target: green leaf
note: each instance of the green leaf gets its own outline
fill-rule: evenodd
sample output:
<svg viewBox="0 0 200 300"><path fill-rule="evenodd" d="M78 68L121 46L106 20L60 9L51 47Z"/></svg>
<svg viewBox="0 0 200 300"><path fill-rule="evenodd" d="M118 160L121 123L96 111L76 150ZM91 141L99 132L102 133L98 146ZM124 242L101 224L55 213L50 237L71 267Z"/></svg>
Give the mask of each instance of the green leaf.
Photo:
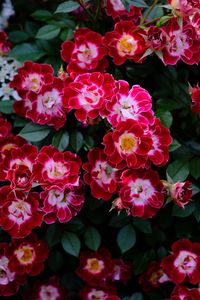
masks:
<svg viewBox="0 0 200 300"><path fill-rule="evenodd" d="M157 109L155 113L156 117L158 117L163 125L164 125L168 128L170 128L172 124L173 119L172 114L168 111L163 110L161 109Z"/></svg>
<svg viewBox="0 0 200 300"><path fill-rule="evenodd" d="M59 151L64 151L67 147L69 143L69 135L67 131L61 131L56 133L55 133L52 139L52 145L56 147Z"/></svg>
<svg viewBox="0 0 200 300"><path fill-rule="evenodd" d="M53 251L50 255L48 259L48 264L51 270L55 272L55 273L60 271L62 269L64 261L63 258L62 254L59 251L55 250L57 251Z"/></svg>
<svg viewBox="0 0 200 300"><path fill-rule="evenodd" d="M166 111L170 111L175 109L179 109L181 106L181 105L177 100L173 99L164 98L160 98L156 103L159 110Z"/></svg>
<svg viewBox="0 0 200 300"><path fill-rule="evenodd" d="M5 114L9 114L13 113L13 105L14 101L12 100L8 100L4 101L0 101L0 112L4 113Z"/></svg>
<svg viewBox="0 0 200 300"><path fill-rule="evenodd" d="M132 221L134 226L140 230L142 232L148 234L152 233L152 229L150 221L143 219L135 217L133 217Z"/></svg>
<svg viewBox="0 0 200 300"><path fill-rule="evenodd" d="M128 299L131 300L143 300L144 299L142 294L140 293L135 293Z"/></svg>
<svg viewBox="0 0 200 300"><path fill-rule="evenodd" d="M46 231L45 238L45 239L48 243L49 247L51 248L57 244L60 243L61 236L61 232L57 224L55 223L56 224L49 225Z"/></svg>
<svg viewBox="0 0 200 300"><path fill-rule="evenodd" d="M78 257L80 252L81 244L79 239L77 235L73 233L69 232L64 232L62 236L62 238L61 242L64 249L67 253L76 257Z"/></svg>
<svg viewBox="0 0 200 300"><path fill-rule="evenodd" d="M178 160L168 165L167 170L167 172L174 182L180 181L184 181L187 177L189 174L189 165L188 161Z"/></svg>
<svg viewBox="0 0 200 300"><path fill-rule="evenodd" d="M42 27L38 30L38 31L36 35L36 38L41 39L49 40L54 38L59 35L60 31L60 28L56 27L58 26L52 25L46 25Z"/></svg>
<svg viewBox="0 0 200 300"><path fill-rule="evenodd" d="M62 3L59 5L54 13L56 14L57 13L68 13L73 11L80 7L80 4L78 2L74 1L67 1L63 3Z"/></svg>
<svg viewBox="0 0 200 300"><path fill-rule="evenodd" d="M146 2L142 0L132 0L131 3L136 7L148 7L148 6Z"/></svg>
<svg viewBox="0 0 200 300"><path fill-rule="evenodd" d="M157 20L156 26L158 27L162 26L166 23L171 19L171 16L162 16L158 22Z"/></svg>
<svg viewBox="0 0 200 300"><path fill-rule="evenodd" d="M176 205L174 205L172 212L172 216L174 216L182 218L190 216L194 211L195 207L193 202L191 202L183 208L180 207Z"/></svg>
<svg viewBox="0 0 200 300"><path fill-rule="evenodd" d="M117 242L120 249L122 253L123 253L129 250L135 245L136 239L136 234L134 229L132 225L129 224L129 225L124 226L119 232L117 238Z"/></svg>
<svg viewBox="0 0 200 300"><path fill-rule="evenodd" d="M84 237L86 246L90 249L94 251L96 251L99 247L101 243L101 237L97 229L93 227L88 227L85 233Z"/></svg>
<svg viewBox="0 0 200 300"><path fill-rule="evenodd" d="M145 271L147 266L149 262L155 259L155 251L152 249L145 252L141 253L141 251L136 255L134 257L134 273L136 276L140 274Z"/></svg>
<svg viewBox="0 0 200 300"><path fill-rule="evenodd" d="M27 119L17 116L16 115L14 122L14 127L23 127L28 123Z"/></svg>
<svg viewBox="0 0 200 300"><path fill-rule="evenodd" d="M132 5L136 7L148 7L148 5L144 2L146 1L140 0L122 0L122 2L127 10L130 11L130 6Z"/></svg>
<svg viewBox="0 0 200 300"><path fill-rule="evenodd" d="M197 158L193 158L190 162L190 172L192 176L196 179L198 179L200 176L200 158L196 157Z"/></svg>
<svg viewBox="0 0 200 300"><path fill-rule="evenodd" d="M181 147L181 144L175 139L173 139L173 140L169 147L169 152L172 152Z"/></svg>
<svg viewBox="0 0 200 300"><path fill-rule="evenodd" d="M9 33L9 40L14 43L20 43L26 41L30 38L28 34L29 33L27 33L23 31L15 30L17 31L13 31Z"/></svg>
<svg viewBox="0 0 200 300"><path fill-rule="evenodd" d="M130 217L128 217L126 212L125 211L121 211L119 215L118 214L117 212L114 213L111 218L109 224L109 226L116 228L120 228L125 225L129 222Z"/></svg>
<svg viewBox="0 0 200 300"><path fill-rule="evenodd" d="M74 151L75 150L77 152L82 148L84 139L82 133L80 132L72 132L70 136L70 144Z"/></svg>
<svg viewBox="0 0 200 300"><path fill-rule="evenodd" d="M40 59L41 57L45 55L45 52L38 48L36 45L27 43L23 43L16 46L10 51L9 56L16 59L17 60L21 62L26 61L24 60L29 60L36 61Z"/></svg>
<svg viewBox="0 0 200 300"><path fill-rule="evenodd" d="M194 203L195 208L193 213L195 218L197 222L200 222L200 201L197 201L197 199Z"/></svg>
<svg viewBox="0 0 200 300"><path fill-rule="evenodd" d="M31 122L27 124L26 124L24 128L20 131L18 135L31 142L38 142L42 140L47 137L50 132L50 127L46 126L42 126Z"/></svg>
<svg viewBox="0 0 200 300"><path fill-rule="evenodd" d="M50 11L46 10L37 10L32 14L31 15L32 17L38 20L46 20L50 18L51 18L52 15Z"/></svg>

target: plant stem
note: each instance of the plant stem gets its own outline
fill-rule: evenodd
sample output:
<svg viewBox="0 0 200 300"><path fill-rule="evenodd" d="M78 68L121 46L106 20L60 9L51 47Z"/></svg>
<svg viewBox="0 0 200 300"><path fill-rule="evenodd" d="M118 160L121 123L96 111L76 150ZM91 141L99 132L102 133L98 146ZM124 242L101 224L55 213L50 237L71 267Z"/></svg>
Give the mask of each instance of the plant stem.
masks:
<svg viewBox="0 0 200 300"><path fill-rule="evenodd" d="M99 16L99 14L101 10L101 0L98 0L98 4L95 17L96 18L94 18L96 22Z"/></svg>
<svg viewBox="0 0 200 300"><path fill-rule="evenodd" d="M158 1L159 0L154 0L153 4L151 6L144 17L143 17L141 21L141 26L144 22L148 17L156 5Z"/></svg>
<svg viewBox="0 0 200 300"><path fill-rule="evenodd" d="M95 20L93 16L88 9L87 9L82 1L83 0L77 0L77 1L84 10L85 12L88 16L91 21L94 22L94 20Z"/></svg>

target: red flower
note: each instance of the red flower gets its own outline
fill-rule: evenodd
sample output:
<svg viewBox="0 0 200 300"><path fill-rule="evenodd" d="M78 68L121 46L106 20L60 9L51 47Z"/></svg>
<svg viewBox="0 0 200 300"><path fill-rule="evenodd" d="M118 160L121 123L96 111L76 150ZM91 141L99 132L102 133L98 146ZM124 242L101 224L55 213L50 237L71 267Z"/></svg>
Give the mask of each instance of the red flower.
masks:
<svg viewBox="0 0 200 300"><path fill-rule="evenodd" d="M26 144L19 148L14 148L10 151L5 152L5 155L1 166L0 175L0 179L3 180L9 180L11 183L11 188L18 189L26 191L28 191L32 188L32 184L34 179L32 172L33 164L37 155L37 147L32 145Z"/></svg>
<svg viewBox="0 0 200 300"><path fill-rule="evenodd" d="M48 247L46 242L42 240L37 240L37 239L36 235L32 234L25 239L13 239L12 241L12 245L11 256L9 262L9 269L13 272L20 275L27 274L30 276L34 276L37 275L43 271L44 267L44 262L48 257Z"/></svg>
<svg viewBox="0 0 200 300"><path fill-rule="evenodd" d="M53 69L50 65L46 64L42 64L36 63L30 61L26 61L22 67L18 69L18 73L14 76L14 78L10 84L10 87L15 88L23 100L27 99L26 98L27 93L30 92L40 93L41 90L43 86L50 84L53 82L53 74L54 70Z"/></svg>
<svg viewBox="0 0 200 300"><path fill-rule="evenodd" d="M148 28L146 40L146 44L147 48L149 48L153 51L161 51L165 46L166 42L166 38L164 34L163 33L163 29L155 26L151 26Z"/></svg>
<svg viewBox="0 0 200 300"><path fill-rule="evenodd" d="M192 86L189 91L191 96L192 101L192 105L191 108L193 113L195 113L200 114L200 88L197 84L196 86L192 88Z"/></svg>
<svg viewBox="0 0 200 300"><path fill-rule="evenodd" d="M52 277L46 281L40 282L42 281L34 283L32 289L26 289L23 295L23 300L49 300L65 300L69 299L68 296L67 290L60 285L59 278L55 277Z"/></svg>
<svg viewBox="0 0 200 300"><path fill-rule="evenodd" d="M61 55L62 59L66 62L69 63L67 67L68 72L73 78L77 75L81 73L85 73L89 71L96 70L99 68L103 71L108 64L104 59L107 51L106 50L102 43L102 36L98 33L94 32L87 28L80 28L75 31L74 37L74 42L70 41L66 41L62 44Z"/></svg>
<svg viewBox="0 0 200 300"><path fill-rule="evenodd" d="M4 31L0 31L0 55L7 55L10 50L11 46L12 45L10 41L7 40L7 35Z"/></svg>
<svg viewBox="0 0 200 300"><path fill-rule="evenodd" d="M19 136L14 136L10 135L5 138L1 140L0 138L0 170L4 170L3 169L2 164L7 152L11 151L11 150L16 148L21 147L26 144L28 142ZM6 177L5 176L5 172L3 176L2 178ZM1 171L0 172L1 174ZM0 176L1 178L1 175Z"/></svg>
<svg viewBox="0 0 200 300"><path fill-rule="evenodd" d="M127 170L122 173L122 179L120 191L119 195L120 195L122 202L124 207L127 208L130 215L145 218L149 218L153 217L162 206L164 201L164 197L162 192L164 187L160 180L158 173L150 169L146 170L139 169L141 170Z"/></svg>
<svg viewBox="0 0 200 300"><path fill-rule="evenodd" d="M81 161L79 157L71 152L67 151L63 152L59 152L58 148L51 146L44 146L40 151L36 159L36 161L33 167L33 173L36 179L44 190L57 189L63 190L66 188L78 187L79 183L79 170L81 165Z"/></svg>
<svg viewBox="0 0 200 300"><path fill-rule="evenodd" d="M200 243L193 243L186 239L185 239L174 242L172 246L172 254L168 256L163 258L161 265L164 271L171 279L174 283L179 284L183 282L186 278L191 284L196 284L200 283Z"/></svg>
<svg viewBox="0 0 200 300"><path fill-rule="evenodd" d="M17 275L15 272L11 271L9 266L10 256L9 251L10 253L9 246L9 245L4 243L0 243L0 275L1 273L0 280L0 296L11 296L17 293L20 285L24 285L25 283L25 277L23 276Z"/></svg>
<svg viewBox="0 0 200 300"><path fill-rule="evenodd" d="M77 275L83 280L93 286L96 286L104 284L110 273L112 272L114 265L113 261L111 260L111 256L110 252L106 249L102 248L95 252L89 251L85 251L81 253L80 258L80 264L76 271Z"/></svg>
<svg viewBox="0 0 200 300"><path fill-rule="evenodd" d="M80 299L85 300L99 300L97 299L104 300L120 300L120 298L115 295L116 293L116 288L110 285L106 285L106 288L100 288L88 287L84 287L84 288L80 290L79 295Z"/></svg>
<svg viewBox="0 0 200 300"><path fill-rule="evenodd" d="M39 93L33 91L29 92L27 96L27 100L24 101L24 105L20 104L17 108L18 110L22 110L22 109L26 111L25 116L30 119L34 122L42 125L47 124L51 126L54 126L56 130L65 125L66 119L66 111L63 107L62 103L64 83L61 79L54 77L52 84L47 85L43 87ZM28 100L29 106L25 106ZM19 113L21 116L22 114L20 111ZM19 101L15 103L22 102ZM18 113L18 111L15 112Z"/></svg>
<svg viewBox="0 0 200 300"><path fill-rule="evenodd" d="M10 132L12 128L11 124L6 120L2 118L0 118L0 140L4 139L10 135Z"/></svg>
<svg viewBox="0 0 200 300"><path fill-rule="evenodd" d="M173 291L171 296L169 300L196 300L200 298L200 289L198 288L194 288L190 289L185 286L176 286Z"/></svg>
<svg viewBox="0 0 200 300"><path fill-rule="evenodd" d="M115 259L113 260L114 264L114 268L113 272L110 277L112 281L117 281L125 283L131 279L132 275L132 264L129 262L124 261L121 259Z"/></svg>
<svg viewBox="0 0 200 300"><path fill-rule="evenodd" d="M108 158L111 164L112 164L118 168L123 168L127 166L131 168L135 168L145 167L148 157L148 153L151 148L152 144L152 140L149 133L144 131L144 127L142 123L141 124L137 121L131 119L127 119L126 121L119 123L114 131L106 134L103 139L103 144L106 146L104 151Z"/></svg>
<svg viewBox="0 0 200 300"><path fill-rule="evenodd" d="M140 18L141 18L141 8L130 5L130 11L127 10L121 0L106 0L106 12L108 16L112 16L114 20L118 19L129 20L133 22L136 24L138 23Z"/></svg>
<svg viewBox="0 0 200 300"><path fill-rule="evenodd" d="M117 126L118 122L125 121L128 119L132 119L144 124L147 126L150 124L153 124L154 120L152 108L152 102L151 97L148 92L144 89L137 85L132 86L131 90L129 91L129 83L123 80L116 81L116 86L113 97L108 101L106 103L106 109L101 113L100 111L101 116L106 116L108 120L113 126Z"/></svg>
<svg viewBox="0 0 200 300"><path fill-rule="evenodd" d="M181 17L190 15L200 10L200 4L199 0L168 0L169 3L177 15Z"/></svg>
<svg viewBox="0 0 200 300"><path fill-rule="evenodd" d="M42 210L45 214L44 216L44 220L47 224L51 224L56 222L58 218L59 222L64 223L70 221L72 217L76 216L77 214L81 209L84 203L84 187L81 183L80 187L73 189L57 190L59 189L52 189L48 191L42 192L40 195L44 202L44 206Z"/></svg>
<svg viewBox="0 0 200 300"><path fill-rule="evenodd" d="M112 75L108 74L102 74L98 72L91 73L93 74L88 73L77 76L75 80L66 87L64 91L64 95L63 106L70 110L72 109L76 109L75 115L78 120L84 122L89 118L95 119L99 115L99 111L101 110L104 105L105 101L110 98L113 94L114 82Z"/></svg>
<svg viewBox="0 0 200 300"><path fill-rule="evenodd" d="M165 274L159 262L155 261L153 261L149 263L149 264L146 271L140 275L139 282L141 285L144 292L148 294L152 292L154 289L158 288L164 283L168 281L170 281L169 277Z"/></svg>
<svg viewBox="0 0 200 300"><path fill-rule="evenodd" d="M108 54L112 57L113 57L114 62L117 66L122 64L128 59L134 60L136 62L141 62L141 59L143 55L146 50L144 38L142 36L141 31L136 30L137 27L132 24L134 23L127 21L121 21L116 24L114 28L114 31L110 32L107 32L104 38L104 44L108 49Z"/></svg>
<svg viewBox="0 0 200 300"><path fill-rule="evenodd" d="M42 215L39 211L39 194L35 192L33 193L26 194L22 192L18 191L7 191L7 196L5 199L5 194L3 194L4 189L0 194L0 226L6 231L14 238L23 238L30 234L33 228L41 225L42 221ZM6 187L0 188L5 189Z"/></svg>
<svg viewBox="0 0 200 300"><path fill-rule="evenodd" d="M186 206L190 200L192 196L192 189L190 180L185 182L178 182L174 184L170 184L169 187L169 189L170 195L174 202L179 206L183 208L184 208L185 204Z"/></svg>
<svg viewBox="0 0 200 300"><path fill-rule="evenodd" d="M168 147L171 144L172 140L169 129L163 126L158 118L155 118L155 121L153 125L149 126L148 132L152 135L151 136L153 143L151 149L148 154L149 158L154 164L158 166L162 166L166 164L167 163L169 158Z"/></svg>
<svg viewBox="0 0 200 300"><path fill-rule="evenodd" d="M83 164L83 168L86 172L84 175L84 180L89 186L90 184L91 192L92 196L98 199L103 198L101 199L108 200L109 200L116 191L117 189L117 182L119 179L119 175L120 177L119 171L116 169L112 168L108 162L107 157L101 149L97 148L93 148L88 154L88 158L89 162Z"/></svg>
<svg viewBox="0 0 200 300"><path fill-rule="evenodd" d="M176 64L179 59L183 60L187 64L191 65L199 62L200 58L199 49L199 39L196 33L196 30L188 20L184 20L182 28L178 23L177 18L172 18L166 26L163 27L163 33L166 38L166 42L165 46L162 51L163 61L166 65L172 65Z"/></svg>

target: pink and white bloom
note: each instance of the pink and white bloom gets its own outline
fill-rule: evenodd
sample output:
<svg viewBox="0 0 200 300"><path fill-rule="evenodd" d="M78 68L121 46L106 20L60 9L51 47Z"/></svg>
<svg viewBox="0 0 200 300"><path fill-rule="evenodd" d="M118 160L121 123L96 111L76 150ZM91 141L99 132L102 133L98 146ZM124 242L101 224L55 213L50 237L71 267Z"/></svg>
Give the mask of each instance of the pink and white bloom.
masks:
<svg viewBox="0 0 200 300"><path fill-rule="evenodd" d="M84 175L84 180L89 186L90 184L91 192L92 196L98 199L103 198L101 199L108 200L109 200L116 191L117 189L117 183L119 179L120 173L117 169L113 168L109 163L107 157L101 149L97 148L93 148L88 154L88 160L89 161L84 164L83 163L83 168L86 172Z"/></svg>
<svg viewBox="0 0 200 300"><path fill-rule="evenodd" d="M55 127L57 130L65 124L66 120L66 111L62 105L63 95L64 82L59 78L54 78L53 83L44 87L39 93L31 92L27 94L27 99L24 104L26 107L26 103L30 103L26 109L26 113L25 116L30 119L34 122L42 125L47 124Z"/></svg>
<svg viewBox="0 0 200 300"><path fill-rule="evenodd" d="M103 116L106 116L109 122L112 126L116 127L119 122L129 119L137 120L138 122L142 123L147 126L154 123L154 114L152 110L152 101L151 97L147 91L138 85L134 85L129 91L129 83L123 80L120 80L115 83L116 87L114 91L114 94L110 101L106 101L105 110L99 113Z"/></svg>
<svg viewBox="0 0 200 300"><path fill-rule="evenodd" d="M44 220L47 224L51 224L56 222L58 218L59 222L64 223L70 221L81 209L84 203L85 198L84 197L84 188L82 183L79 188L71 189L60 190L56 189L52 189L48 191L42 192L40 195L42 200L44 201L42 210L44 213Z"/></svg>
<svg viewBox="0 0 200 300"><path fill-rule="evenodd" d="M80 158L75 154L69 151L61 152L55 147L51 146L44 146L40 151L36 159L36 161L33 167L33 173L37 182L41 185L43 189L48 190L53 189L57 189L62 190L66 188L71 188L79 186L79 172L81 164Z"/></svg>
<svg viewBox="0 0 200 300"><path fill-rule="evenodd" d="M148 154L150 161L152 161L155 165L160 166L161 166L165 165L168 161L169 157L169 153L168 148L172 141L172 137L171 137L169 129L163 126L158 118L155 118L154 124L150 126L149 127L148 132L150 132L153 143L151 148Z"/></svg>
<svg viewBox="0 0 200 300"><path fill-rule="evenodd" d="M164 196L162 192L164 187L160 180L158 173L150 169L147 170L141 169L137 170L127 170L122 173L121 180L121 185L119 195L121 198L123 206L127 209L128 213L133 216L136 216L144 218L149 218L153 217L162 206L164 202Z"/></svg>
<svg viewBox="0 0 200 300"><path fill-rule="evenodd" d="M70 110L72 109L76 109L75 115L78 120L84 122L89 118L94 119L99 116L99 112L104 106L106 100L111 98L113 94L114 84L114 80L112 75L106 73L104 74L97 72L91 73L93 74L88 73L79 75L75 78L74 82L70 83L64 90L63 105L66 109Z"/></svg>
<svg viewBox="0 0 200 300"><path fill-rule="evenodd" d="M3 193L0 193L0 226L6 231L14 238L23 238L30 234L33 228L41 225L42 221L42 214L39 208L39 194L35 192L30 193L26 194L20 191L15 191L9 190L5 200L5 194L3 197ZM1 188L2 189L5 187Z"/></svg>
<svg viewBox="0 0 200 300"><path fill-rule="evenodd" d="M163 34L165 35L166 41L165 47L162 50L162 58L163 62L167 65L174 65L181 59L187 64L191 65L199 62L200 58L199 47L199 39L196 33L195 29L190 22L186 18L183 22L183 27L178 24L177 18L172 18L166 26L163 27Z"/></svg>
<svg viewBox="0 0 200 300"><path fill-rule="evenodd" d="M62 45L61 56L64 61L68 63L67 70L70 75L74 78L76 75L94 70L104 70L108 66L108 62L104 58L107 52L106 48L103 46L102 39L103 39L101 35L87 28L80 28L75 31L74 37L74 42L70 41L65 41Z"/></svg>
<svg viewBox="0 0 200 300"><path fill-rule="evenodd" d="M163 258L161 265L166 274L169 276L174 283L178 284L182 283L186 279L192 284L196 284L200 283L200 243L193 243L187 239L182 239L184 240L179 240L173 243L172 248L172 253L168 256Z"/></svg>

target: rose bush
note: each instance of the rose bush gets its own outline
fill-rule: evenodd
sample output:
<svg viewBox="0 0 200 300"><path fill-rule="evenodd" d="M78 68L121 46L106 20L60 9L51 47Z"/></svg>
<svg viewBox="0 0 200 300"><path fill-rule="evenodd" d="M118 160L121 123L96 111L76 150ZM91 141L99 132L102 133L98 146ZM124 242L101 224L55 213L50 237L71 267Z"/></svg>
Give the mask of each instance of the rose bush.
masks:
<svg viewBox="0 0 200 300"><path fill-rule="evenodd" d="M25 1L4 1L0 15L0 220L0 294L2 299L61 300L69 299L98 300L185 300L200 299L200 197L200 96L198 64L200 60L199 0L150 0L99 0L55 1L51 0Z"/></svg>

